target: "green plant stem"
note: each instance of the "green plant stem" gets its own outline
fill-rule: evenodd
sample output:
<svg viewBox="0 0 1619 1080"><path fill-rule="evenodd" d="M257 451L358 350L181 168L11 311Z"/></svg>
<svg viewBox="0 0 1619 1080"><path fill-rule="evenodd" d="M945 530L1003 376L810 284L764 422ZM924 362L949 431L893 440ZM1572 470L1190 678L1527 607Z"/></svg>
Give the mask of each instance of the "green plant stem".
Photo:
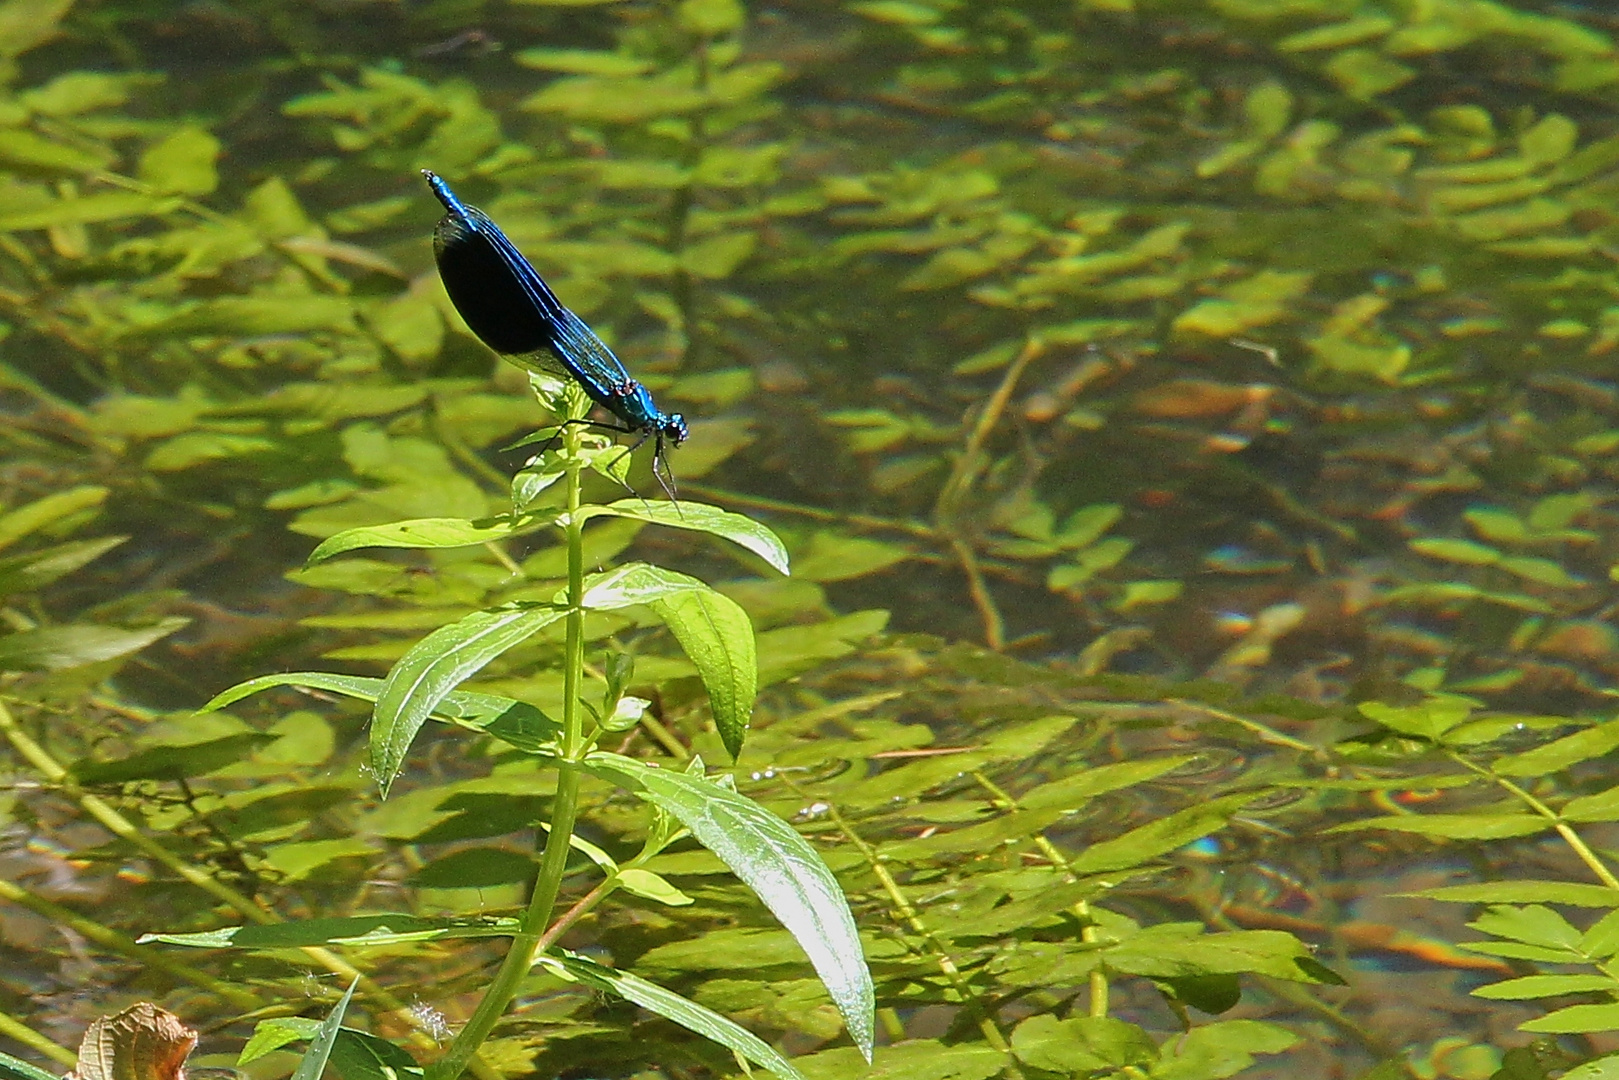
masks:
<svg viewBox="0 0 1619 1080"><path fill-rule="evenodd" d="M51 783L76 802L87 814L108 831L131 844L182 879L224 903L248 920L262 925L277 922L277 917L252 899L218 881L201 869L188 863L147 836L122 814L100 797L83 790L64 767L20 726L4 702L0 702L0 730L18 753Z"/></svg>
<svg viewBox="0 0 1619 1080"><path fill-rule="evenodd" d="M1090 972L1088 982L1089 995L1088 1014L1093 1018L1104 1018L1108 1015L1110 991L1106 970L1099 966ZM1073 872L1067 856L1041 832L1033 837L1037 850L1070 882L1079 881L1079 876ZM1072 910L1081 923L1081 941L1094 947L1100 940L1100 933L1092 917L1088 901L1080 900L1075 903ZM978 770L974 770L972 774L975 780L990 793L998 808L1008 812L1019 808L1016 799Z"/></svg>
<svg viewBox="0 0 1619 1080"><path fill-rule="evenodd" d="M1464 767L1496 784L1524 803L1535 813L1552 822L1556 831L1600 882L1608 888L1619 891L1619 878L1585 842L1573 828L1561 819L1555 811L1520 786L1454 752L1450 752L1449 756Z"/></svg>
<svg viewBox="0 0 1619 1080"><path fill-rule="evenodd" d="M532 893L506 957L466 1025L457 1034L444 1056L427 1071L428 1080L457 1080L512 1002L539 952L566 928L564 922L546 932L563 879L577 813L580 777L576 766L584 746L580 693L584 664L583 611L584 572L581 509L580 428L571 424L563 429L564 452L569 463L565 479L568 506L564 526L568 556L568 611L565 622L563 731L562 751L547 838Z"/></svg>
<svg viewBox="0 0 1619 1080"><path fill-rule="evenodd" d="M920 939L966 1010L976 1018L978 1029L989 1046L1008 1057L1004 1072L1012 1080L1023 1080L1023 1074L1012 1059L1009 1044L992 1016L988 1014L957 965L923 921L875 850L851 828L834 807L828 805L828 816L845 838L855 845L882 886L897 914L909 930Z"/></svg>
<svg viewBox="0 0 1619 1080"><path fill-rule="evenodd" d="M232 1006L245 1011L259 1008L262 1002L255 996L188 964L175 960L158 950L142 947L126 935L33 893L10 881L0 878L0 899L28 909L60 926L64 926L109 951L129 957L147 967L162 971L178 980L198 986L218 996Z"/></svg>
<svg viewBox="0 0 1619 1080"><path fill-rule="evenodd" d="M936 501L934 516L937 530L944 537L966 576L970 596L983 624L986 643L991 650L1000 651L1005 647L1004 621L979 567L977 555L966 538L967 530L959 526L961 512L968 495L984 468L984 447L1010 402L1017 383L1028 364L1044 353L1045 347L1039 339L1030 337L1025 344L986 403Z"/></svg>
<svg viewBox="0 0 1619 1080"><path fill-rule="evenodd" d="M72 1066L77 1065L77 1054L56 1044L7 1014L0 1011L0 1035L12 1039L61 1064Z"/></svg>

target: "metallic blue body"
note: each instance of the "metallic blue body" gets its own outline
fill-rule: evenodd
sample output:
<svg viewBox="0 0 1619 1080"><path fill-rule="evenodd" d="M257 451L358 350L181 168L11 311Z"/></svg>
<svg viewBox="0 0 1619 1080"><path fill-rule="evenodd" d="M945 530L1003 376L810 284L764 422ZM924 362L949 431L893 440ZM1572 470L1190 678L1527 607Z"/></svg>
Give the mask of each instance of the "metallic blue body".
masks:
<svg viewBox="0 0 1619 1080"><path fill-rule="evenodd" d="M488 346L521 367L568 376L579 383L591 400L622 422L622 427L603 425L655 440L654 468L664 459L665 444L680 445L689 433L682 415L661 412L645 387L630 376L620 360L584 321L563 305L535 269L485 213L461 202L439 175L423 169L423 174L447 212L435 230L435 253L443 282L453 303L476 335Z"/></svg>

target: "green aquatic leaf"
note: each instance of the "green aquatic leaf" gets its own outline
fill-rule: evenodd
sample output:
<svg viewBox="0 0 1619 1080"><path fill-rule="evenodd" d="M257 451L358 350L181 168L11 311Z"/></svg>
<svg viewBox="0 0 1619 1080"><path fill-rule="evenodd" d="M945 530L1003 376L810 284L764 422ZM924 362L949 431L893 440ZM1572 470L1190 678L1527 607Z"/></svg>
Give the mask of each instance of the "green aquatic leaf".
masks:
<svg viewBox="0 0 1619 1080"><path fill-rule="evenodd" d="M914 551L909 546L863 537L846 535L828 530L819 530L810 537L808 547L798 555L795 577L814 582L844 581L880 572L914 556Z"/></svg>
<svg viewBox="0 0 1619 1080"><path fill-rule="evenodd" d="M1329 832L1338 832L1381 829L1447 839L1476 840L1491 840L1531 835L1551 828L1554 822L1538 816L1526 814L1462 814L1383 816L1341 824L1331 828Z"/></svg>
<svg viewBox="0 0 1619 1080"><path fill-rule="evenodd" d="M1114 1018L1085 1016L1060 1019L1048 1012L1026 1018L1014 1029L1010 1042L1013 1055L1024 1065L1062 1075L1071 1075L1150 1066L1158 1058L1158 1049L1151 1037L1138 1026Z"/></svg>
<svg viewBox="0 0 1619 1080"><path fill-rule="evenodd" d="M853 1076L864 1080L987 1080L1005 1073L1009 1056L1003 1051L980 1042L964 1041L949 1043L933 1039L914 1039L886 1045L881 1049L881 1059L875 1066L864 1060L855 1047L841 1047L794 1059L794 1064L808 1080L848 1080Z"/></svg>
<svg viewBox="0 0 1619 1080"><path fill-rule="evenodd" d="M89 540L73 541L41 550L0 559L0 598L20 592L37 590L82 567L108 551L126 542L129 537L113 536Z"/></svg>
<svg viewBox="0 0 1619 1080"><path fill-rule="evenodd" d="M1616 989L1616 981L1610 976L1569 974L1528 976L1505 980L1471 990L1474 996L1495 1000L1527 1000L1568 994L1612 991Z"/></svg>
<svg viewBox="0 0 1619 1080"><path fill-rule="evenodd" d="M1019 805L1031 809L1059 807L1065 810L1076 810L1097 795L1151 781L1194 760L1191 755L1155 758L1139 761L1117 763L1082 770L1031 789L1018 798Z"/></svg>
<svg viewBox="0 0 1619 1080"><path fill-rule="evenodd" d="M178 472L209 463L265 454L276 450L279 446L274 439L262 436L203 431L184 432L160 443L149 452L144 461L145 467L154 472Z"/></svg>
<svg viewBox="0 0 1619 1080"><path fill-rule="evenodd" d="M1551 114L1543 118L1520 134L1518 138L1519 155L1537 167L1562 161L1572 154L1578 142L1578 128L1574 121L1560 114Z"/></svg>
<svg viewBox="0 0 1619 1080"><path fill-rule="evenodd" d="M1619 908L1619 890L1597 885L1555 881L1526 880L1494 882L1440 887L1403 894L1398 894L1458 903L1517 904L1557 904L1582 907Z"/></svg>
<svg viewBox="0 0 1619 1080"><path fill-rule="evenodd" d="M9 547L24 537L39 532L47 532L76 518L88 516L105 502L110 492L109 488L97 485L82 485L47 495L0 515L0 550Z"/></svg>
<svg viewBox="0 0 1619 1080"><path fill-rule="evenodd" d="M701 238L691 243L680 253L680 266L701 278L719 280L729 277L756 250L758 238L755 233L750 231L717 234Z"/></svg>
<svg viewBox="0 0 1619 1080"><path fill-rule="evenodd" d="M1325 65L1325 72L1351 97L1368 100L1404 85L1416 77L1417 71L1380 52L1362 48L1348 48L1335 54Z"/></svg>
<svg viewBox="0 0 1619 1080"><path fill-rule="evenodd" d="M208 774L249 757L254 751L276 741L276 736L258 732L246 732L191 744L152 746L119 759L103 762L89 761L77 763L71 771L84 784L117 784L137 780L158 780L177 781Z"/></svg>
<svg viewBox="0 0 1619 1080"><path fill-rule="evenodd" d="M1581 730L1530 750L1497 758L1492 765L1492 770L1504 776L1521 777L1538 777L1549 776L1586 761L1592 761L1606 756L1619 747L1619 721L1610 720L1585 727Z"/></svg>
<svg viewBox="0 0 1619 1080"><path fill-rule="evenodd" d="M0 56L12 59L56 37L60 33L59 24L72 6L74 0L5 0L0 6Z"/></svg>
<svg viewBox="0 0 1619 1080"><path fill-rule="evenodd" d="M1581 823L1619 821L1619 787L1614 787L1600 793L1575 798L1563 805L1558 812L1559 819Z"/></svg>
<svg viewBox="0 0 1619 1080"><path fill-rule="evenodd" d="M279 880L291 883L306 880L324 868L345 859L356 860L360 865L370 866L379 854L372 844L361 838L349 837L324 840L302 841L270 845L262 850L266 866L276 873Z"/></svg>
<svg viewBox="0 0 1619 1080"><path fill-rule="evenodd" d="M1336 49L1365 42L1385 35L1397 27L1396 22L1384 15L1365 15L1338 23L1332 23L1289 35L1276 42L1276 48L1285 52L1303 52L1327 49Z"/></svg>
<svg viewBox="0 0 1619 1080"><path fill-rule="evenodd" d="M1619 1080L1619 1055L1607 1055L1572 1068L1562 1073L1560 1080Z"/></svg>
<svg viewBox="0 0 1619 1080"><path fill-rule="evenodd" d="M0 231L25 231L72 225L86 225L131 218L155 216L167 213L178 207L178 200L157 198L132 192L104 192L76 197L57 199L44 206L0 211ZM0 131L0 160L4 160L6 132ZM98 164L90 168L104 167Z"/></svg>
<svg viewBox="0 0 1619 1080"><path fill-rule="evenodd" d="M572 981L581 983L599 992L613 995L672 1021L729 1049L760 1067L769 1069L784 1080L804 1080L802 1074L775 1049L733 1021L672 991L627 972L608 967L567 950L553 949L539 955L534 964Z"/></svg>
<svg viewBox="0 0 1619 1080"><path fill-rule="evenodd" d="M179 336L190 334L223 334L262 335L319 331L356 332L355 305L351 299L340 296L310 294L299 296L223 296L185 306L168 318L142 329L145 335ZM0 216L0 229L5 226Z"/></svg>
<svg viewBox="0 0 1619 1080"><path fill-rule="evenodd" d="M1219 797L1175 812L1109 840L1091 845L1069 864L1069 870L1076 874L1091 874L1142 866L1159 856L1223 828L1238 811L1258 796L1250 793Z"/></svg>
<svg viewBox="0 0 1619 1080"><path fill-rule="evenodd" d="M902 26L930 26L939 22L944 15L938 8L909 0L865 0L847 5L849 9L873 21Z"/></svg>
<svg viewBox="0 0 1619 1080"><path fill-rule="evenodd" d="M1619 1003L1610 1002L1602 1004L1575 1005L1556 1010L1542 1017L1534 1018L1519 1025L1519 1030L1534 1033L1563 1034L1583 1034L1619 1030Z"/></svg>
<svg viewBox="0 0 1619 1080"><path fill-rule="evenodd" d="M18 101L32 112L52 117L69 117L122 105L129 101L134 90L161 82L160 77L142 73L116 74L108 72L74 71L57 76L41 86L17 94Z"/></svg>
<svg viewBox="0 0 1619 1080"><path fill-rule="evenodd" d="M523 66L568 74L614 76L633 76L645 74L654 69L655 65L651 60L624 54L580 49L550 48L531 48L518 51L513 57Z"/></svg>
<svg viewBox="0 0 1619 1080"><path fill-rule="evenodd" d="M1494 210L1485 210L1448 218L1450 224L1461 237L1476 241L1494 241L1531 233L1540 233L1564 225L1573 213L1574 207L1566 201L1541 198L1533 199Z"/></svg>
<svg viewBox="0 0 1619 1080"><path fill-rule="evenodd" d="M170 617L146 627L131 629L91 624L65 624L23 631L0 636L0 671L16 672L65 670L102 662L131 654L189 625L190 619Z"/></svg>
<svg viewBox="0 0 1619 1080"><path fill-rule="evenodd" d="M27 129L0 129L0 162L17 167L72 173L93 173L109 168L118 157L111 149L78 142L70 143L56 140ZM60 221L66 222L78 218L80 223L143 215L163 205L146 196L125 192L107 192L79 198L63 199L56 204L60 212L59 219L40 221L37 212L0 214L0 231L43 228ZM172 210L173 203L164 207Z"/></svg>
<svg viewBox="0 0 1619 1080"><path fill-rule="evenodd" d="M1363 703L1357 707L1365 717L1392 731L1441 743L1446 733L1466 721L1474 709L1473 703L1463 699L1439 697L1411 706L1394 706L1373 702Z"/></svg>
<svg viewBox="0 0 1619 1080"><path fill-rule="evenodd" d="M1588 585L1587 581L1570 574L1558 563L1549 559L1525 556L1505 556L1496 564L1502 569L1534 583L1565 589L1583 588Z"/></svg>
<svg viewBox="0 0 1619 1080"><path fill-rule="evenodd" d="M517 646L565 615L565 610L545 605L476 612L421 639L390 671L376 700L370 734L370 756L372 771L384 796L402 767L403 760L419 729L456 687L506 651Z"/></svg>
<svg viewBox="0 0 1619 1080"><path fill-rule="evenodd" d="M1588 956L1607 960L1619 952L1619 911L1610 911L1582 935L1580 949Z"/></svg>
<svg viewBox="0 0 1619 1080"><path fill-rule="evenodd" d="M740 28L746 20L746 12L740 0L681 0L676 10L676 21L682 28L695 34L706 36L717 36L731 33Z"/></svg>
<svg viewBox="0 0 1619 1080"><path fill-rule="evenodd" d="M839 885L818 854L790 825L730 788L697 775L652 768L644 762L597 751L588 756L583 766L594 774L635 791L678 819L702 845L715 853L757 895L799 942L831 995L859 1052L869 1061L874 1043L875 994L854 921Z"/></svg>
<svg viewBox="0 0 1619 1080"><path fill-rule="evenodd" d="M1471 541L1443 538L1420 538L1408 542L1408 546L1417 553L1433 558L1465 565L1488 566L1500 562L1503 556L1499 550Z"/></svg>
<svg viewBox="0 0 1619 1080"><path fill-rule="evenodd" d="M1300 1042L1300 1036L1277 1024L1254 1020L1228 1020L1194 1027L1181 1038L1168 1041L1151 1073L1155 1080L1218 1080L1238 1074L1253 1065L1255 1054L1279 1054Z"/></svg>
<svg viewBox="0 0 1619 1080"><path fill-rule="evenodd" d="M531 881L535 875L536 864L532 854L496 847L463 848L427 863L415 871L410 879L419 888L487 888Z"/></svg>
<svg viewBox="0 0 1619 1080"><path fill-rule="evenodd" d="M202 128L187 126L179 129L151 147L142 155L138 168L139 178L158 194L173 194L197 196L209 194L217 188L219 180L216 164L223 146L217 138Z"/></svg>

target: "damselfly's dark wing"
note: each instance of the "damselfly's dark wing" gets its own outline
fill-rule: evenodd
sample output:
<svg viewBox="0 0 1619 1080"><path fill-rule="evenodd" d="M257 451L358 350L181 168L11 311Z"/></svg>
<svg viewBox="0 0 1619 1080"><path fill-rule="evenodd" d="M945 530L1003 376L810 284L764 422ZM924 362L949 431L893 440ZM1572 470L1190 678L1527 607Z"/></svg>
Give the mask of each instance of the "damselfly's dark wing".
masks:
<svg viewBox="0 0 1619 1080"><path fill-rule="evenodd" d="M628 381L628 373L614 354L581 319L563 305L534 268L490 218L480 210L457 203L436 227L434 247L440 274L451 300L474 333L494 351L537 367L576 379L599 404L612 399L614 389Z"/></svg>

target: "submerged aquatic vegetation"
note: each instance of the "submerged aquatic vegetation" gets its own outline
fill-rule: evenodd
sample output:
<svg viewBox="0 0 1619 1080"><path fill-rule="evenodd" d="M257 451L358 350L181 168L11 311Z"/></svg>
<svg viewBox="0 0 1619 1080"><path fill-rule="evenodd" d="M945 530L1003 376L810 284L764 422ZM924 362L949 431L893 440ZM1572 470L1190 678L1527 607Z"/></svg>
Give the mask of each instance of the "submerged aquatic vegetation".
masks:
<svg viewBox="0 0 1619 1080"><path fill-rule="evenodd" d="M91 489L122 544L96 563L127 575L128 596L87 617L132 647L185 613L197 621L102 688L105 669L15 677L9 700L34 747L11 805L18 903L89 936L107 985L121 972L218 1020L316 992L331 1005L359 959L261 946L237 958L134 947L117 926L208 934L255 907L294 917L518 909L552 799L518 745L434 738L387 803L373 801L356 744L364 718L318 689L245 716L168 714L249 673L338 662L375 679L432 628L550 603L569 552L491 522L542 514L559 474L500 451L537 413L463 328L432 275L416 168L439 168L501 224L659 396L700 420L682 454L683 496L757 513L784 539L796 577L758 577L755 556L688 545L694 525L630 499L591 525L579 555L595 566L651 561L710 579L757 624L761 707L738 784L819 844L852 897L874 968L889 1075L1077 1075L1113 1068L1182 1077L1382 1067L1374 1075L1484 1075L1549 1076L1596 1051L1526 1047L1516 1023L1595 1031L1605 1012L1466 1011L1466 980L1506 959L1581 965L1491 994L1498 1004L1544 988L1609 997L1603 923L1575 909L1597 869L1534 840L1601 821L1603 792L1574 758L1527 775L1500 764L1573 726L1600 733L1619 659L1609 615L1619 398L1605 376L1619 332L1611 257L1617 56L1602 12L1496 3L1192 0L940 3L396 6L344 22L311 10L211 9L186 18L12 0L2 10L0 279L12 510ZM701 852L673 847L649 860L637 899L574 924L585 959L535 974L488 1049L499 1070L726 1072L726 1058L649 1017L600 1005L584 973L635 969L790 1046L805 1076L849 1074L855 1053L793 947ZM717 759L726 700L643 609L615 608L585 620L618 704L598 709L632 755ZM427 984L452 1026L470 1014L491 957L477 945L400 937L362 955L383 985ZM1428 899L1391 910L1371 892L1433 892L1433 841L1467 844L1480 926L1512 947L1467 955ZM567 642L539 632L482 668L475 692L556 707L571 699L547 666ZM69 516L39 550L0 647L84 596L39 574L83 555ZM22 935L22 976L0 966L5 1009L59 1035L72 1008L24 1005L80 971ZM635 855L642 807L587 789L590 841L562 887ZM460 544L419 555L336 546L302 569L307 537L385 540L398 519L441 519L403 539ZM1457 981L1456 993L1412 992L1386 969L1414 959ZM1429 693L1473 698L1449 727L1408 704ZM408 1004L361 983L349 1008L403 1019ZM1014 648L1026 663L914 634ZM1527 887L1515 860L1553 863ZM633 647L634 683L606 659Z"/></svg>

